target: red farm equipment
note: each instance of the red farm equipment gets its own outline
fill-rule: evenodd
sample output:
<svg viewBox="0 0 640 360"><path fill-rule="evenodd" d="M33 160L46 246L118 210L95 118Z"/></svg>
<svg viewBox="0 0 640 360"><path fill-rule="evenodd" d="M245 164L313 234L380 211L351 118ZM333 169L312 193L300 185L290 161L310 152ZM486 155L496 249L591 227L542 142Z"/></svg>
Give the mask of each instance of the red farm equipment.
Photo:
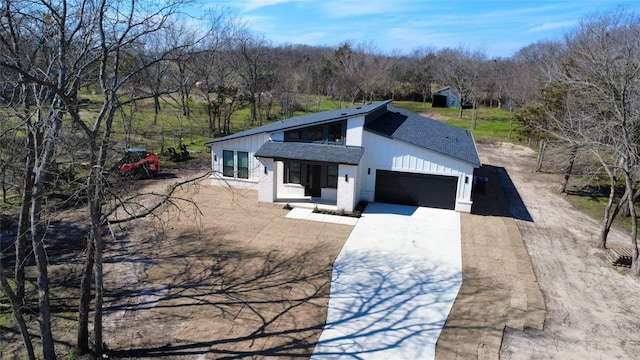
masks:
<svg viewBox="0 0 640 360"><path fill-rule="evenodd" d="M117 170L121 176L131 177L136 179L147 178L152 178L159 174L160 168L159 156L152 152L142 148L131 148L126 150L124 156L116 165Z"/></svg>

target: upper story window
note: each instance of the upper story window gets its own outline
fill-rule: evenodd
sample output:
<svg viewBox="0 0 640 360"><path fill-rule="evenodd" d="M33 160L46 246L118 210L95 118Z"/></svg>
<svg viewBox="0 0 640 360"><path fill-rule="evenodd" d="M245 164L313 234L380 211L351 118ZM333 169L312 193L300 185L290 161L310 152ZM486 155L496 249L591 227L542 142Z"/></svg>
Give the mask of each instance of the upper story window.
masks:
<svg viewBox="0 0 640 360"><path fill-rule="evenodd" d="M324 137L324 127L322 126L314 126L316 127L308 128L307 131L307 141L312 142L314 142L323 141Z"/></svg>
<svg viewBox="0 0 640 360"><path fill-rule="evenodd" d="M334 124L329 124L328 127L328 138L327 136L328 143L342 143L343 125L342 123L336 123Z"/></svg>
<svg viewBox="0 0 640 360"><path fill-rule="evenodd" d="M330 144L344 144L344 127L345 121L323 125L288 131L285 132L285 141L316 142L320 142Z"/></svg>
<svg viewBox="0 0 640 360"><path fill-rule="evenodd" d="M289 131L285 132L285 140L290 141L302 141L303 139L303 131L301 130L291 130L293 131Z"/></svg>

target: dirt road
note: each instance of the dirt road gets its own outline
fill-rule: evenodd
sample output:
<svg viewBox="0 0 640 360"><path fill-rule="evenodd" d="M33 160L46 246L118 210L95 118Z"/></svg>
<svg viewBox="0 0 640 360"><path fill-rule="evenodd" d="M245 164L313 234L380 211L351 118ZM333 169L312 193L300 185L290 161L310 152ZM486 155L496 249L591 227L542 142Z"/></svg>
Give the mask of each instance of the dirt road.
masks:
<svg viewBox="0 0 640 360"><path fill-rule="evenodd" d="M559 176L532 172L536 153L526 148L508 144L478 144L478 150L484 163L504 167L515 185L532 221L516 220L531 259L547 308L544 330L540 331L529 329L523 332L506 329L500 353L501 359L635 359L640 353L640 310L637 297L640 292L640 281L623 271L611 267L604 257L604 252L594 246L598 231L598 222L576 210L557 190L560 182ZM621 231L612 231L610 245L618 244L627 245L629 241Z"/></svg>

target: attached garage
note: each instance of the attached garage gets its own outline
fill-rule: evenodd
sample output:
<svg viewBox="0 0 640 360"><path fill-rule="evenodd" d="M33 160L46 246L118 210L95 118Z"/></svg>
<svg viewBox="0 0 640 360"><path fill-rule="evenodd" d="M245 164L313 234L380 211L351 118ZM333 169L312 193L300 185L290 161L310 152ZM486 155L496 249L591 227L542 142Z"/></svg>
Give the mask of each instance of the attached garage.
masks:
<svg viewBox="0 0 640 360"><path fill-rule="evenodd" d="M456 195L458 178L453 176L447 176L415 173L381 170L376 170L375 197L375 202L381 202L417 206L421 206L454 210L456 203Z"/></svg>

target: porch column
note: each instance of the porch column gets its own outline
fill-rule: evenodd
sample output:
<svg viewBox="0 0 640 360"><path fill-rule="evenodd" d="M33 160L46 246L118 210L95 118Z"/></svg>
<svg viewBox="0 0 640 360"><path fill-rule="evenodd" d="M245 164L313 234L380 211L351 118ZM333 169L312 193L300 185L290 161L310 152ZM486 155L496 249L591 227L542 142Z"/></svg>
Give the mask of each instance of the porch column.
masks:
<svg viewBox="0 0 640 360"><path fill-rule="evenodd" d="M351 212L354 210L358 200L356 196L357 183L360 179L358 177L358 167L353 165L345 165L341 164L338 169L337 202L338 211L343 209L347 212Z"/></svg>
<svg viewBox="0 0 640 360"><path fill-rule="evenodd" d="M260 158L259 161L261 169L259 171L259 176L258 180L259 184L258 189L258 200L261 202L268 202L273 203L276 199L277 195L276 184L277 186L276 179L277 173L274 159L266 158Z"/></svg>

